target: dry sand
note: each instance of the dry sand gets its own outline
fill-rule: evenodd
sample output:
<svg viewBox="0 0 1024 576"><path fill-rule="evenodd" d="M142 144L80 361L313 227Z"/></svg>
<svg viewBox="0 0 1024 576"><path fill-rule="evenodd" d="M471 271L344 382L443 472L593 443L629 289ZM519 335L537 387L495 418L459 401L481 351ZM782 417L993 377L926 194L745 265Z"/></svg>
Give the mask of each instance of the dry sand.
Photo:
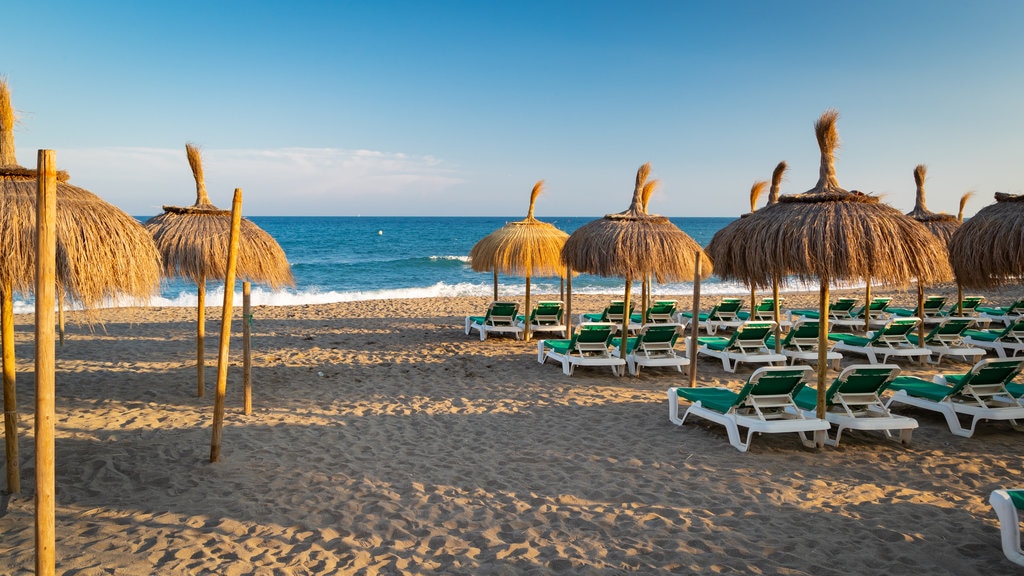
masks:
<svg viewBox="0 0 1024 576"><path fill-rule="evenodd" d="M253 327L254 413L241 412L240 324L235 321L221 462L209 463L220 309L208 309L207 394L196 398L193 311L181 308L104 310L102 326L68 325L68 341L57 349L57 572L68 574L618 574L630 573L803 574L998 574L1016 570L1000 553L997 519L986 501L992 488L1021 485L1023 436L1005 423L984 423L970 439L952 436L939 415L900 408L921 422L909 448L870 433L846 432L840 448L804 449L794 434L758 436L746 455L728 445L724 428L699 420L677 428L667 420L666 388L684 382L677 372L646 368L640 377L615 377L605 368L582 368L568 378L555 363L537 364L535 343L464 335L463 317L484 310L484 297L440 300L379 301L256 309ZM31 316L17 317L18 390L23 491L6 499L0 519L0 574L30 574L34 566L33 346ZM753 369L726 374L717 360L699 360L699 384L737 386ZM966 371L968 365L946 361L940 367L903 364L911 375ZM609 297L576 297L576 311L598 310ZM816 294L785 294L788 306L816 307ZM913 307L913 293L898 292L896 303ZM990 295L990 303L1008 303L1014 293Z"/></svg>

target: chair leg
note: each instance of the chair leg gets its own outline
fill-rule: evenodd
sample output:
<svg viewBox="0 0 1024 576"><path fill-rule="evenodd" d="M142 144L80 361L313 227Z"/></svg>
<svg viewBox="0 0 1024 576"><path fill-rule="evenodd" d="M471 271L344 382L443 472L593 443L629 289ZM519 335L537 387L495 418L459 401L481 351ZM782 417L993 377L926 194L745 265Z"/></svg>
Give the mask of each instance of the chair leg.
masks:
<svg viewBox="0 0 1024 576"><path fill-rule="evenodd" d="M673 387L668 389L669 413L669 418L672 423L678 426L683 424L683 420L679 418L678 414L679 404L679 397L677 393L677 388Z"/></svg>
<svg viewBox="0 0 1024 576"><path fill-rule="evenodd" d="M543 364L546 356L545 352L544 347L545 340L538 340L538 363Z"/></svg>
<svg viewBox="0 0 1024 576"><path fill-rule="evenodd" d="M1024 567L1024 552L1021 548L1020 521L1018 511L1005 490L995 490L991 493L989 501L996 513L1000 524L1001 542L1004 555L1012 562Z"/></svg>

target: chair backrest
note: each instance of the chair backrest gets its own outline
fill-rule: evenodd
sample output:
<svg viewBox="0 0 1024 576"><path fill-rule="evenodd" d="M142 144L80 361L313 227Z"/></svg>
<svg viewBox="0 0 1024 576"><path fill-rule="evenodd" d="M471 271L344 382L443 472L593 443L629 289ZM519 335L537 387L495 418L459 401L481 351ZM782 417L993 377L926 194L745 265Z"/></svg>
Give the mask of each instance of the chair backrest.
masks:
<svg viewBox="0 0 1024 576"><path fill-rule="evenodd" d="M625 307L625 303L622 301L612 301L604 310L602 316L602 321L617 323L621 323L623 321L623 317L626 312ZM631 313L633 307L631 302L631 304L629 312Z"/></svg>
<svg viewBox="0 0 1024 576"><path fill-rule="evenodd" d="M958 395L972 397L980 404L985 405L985 399L1000 394L1009 397L1005 385L1017 376L1024 368L1024 359L986 359L979 362L966 374L959 378L953 378L947 377L946 381L952 383L948 396Z"/></svg>
<svg viewBox="0 0 1024 576"><path fill-rule="evenodd" d="M743 306L743 300L735 298L723 298L714 306L708 316L708 320L715 321L732 321L737 318L737 314Z"/></svg>
<svg viewBox="0 0 1024 576"><path fill-rule="evenodd" d="M963 332L974 324L975 320L968 318L948 318L943 321L932 329L925 337L923 344L949 345L957 343L961 341Z"/></svg>
<svg viewBox="0 0 1024 576"><path fill-rule="evenodd" d="M865 314L866 314L873 318L877 318L883 316L886 308L887 308L892 300L890 297L875 297L859 312L858 317L863 318Z"/></svg>
<svg viewBox="0 0 1024 576"><path fill-rule="evenodd" d="M772 320L774 316L775 302L773 298L762 298L756 306L752 310L750 319L755 320ZM780 307L783 301L780 297L779 301Z"/></svg>
<svg viewBox="0 0 1024 576"><path fill-rule="evenodd" d="M673 348L682 332L682 326L678 324L651 324L644 327L637 336L638 340L634 349L638 348L648 352L658 350L664 351Z"/></svg>
<svg viewBox="0 0 1024 576"><path fill-rule="evenodd" d="M578 326L576 332L572 335L567 352L571 354L575 353L581 355L599 352L607 354L609 343L613 335L614 324L601 322L603 323L583 323Z"/></svg>
<svg viewBox="0 0 1024 576"><path fill-rule="evenodd" d="M967 316L972 316L977 315L977 309L985 300L985 296L965 296L961 301L962 315ZM955 302L948 311L949 314L957 314L957 306Z"/></svg>
<svg viewBox="0 0 1024 576"><path fill-rule="evenodd" d="M900 368L895 365L856 365L845 368L840 374L830 385L826 392L826 404L832 404L837 394L842 396L853 397L857 395L868 395L866 401L869 402L879 395L900 372Z"/></svg>
<svg viewBox="0 0 1024 576"><path fill-rule="evenodd" d="M1010 306L1007 309L1006 315L1019 315L1024 314L1024 297L1016 301Z"/></svg>
<svg viewBox="0 0 1024 576"><path fill-rule="evenodd" d="M996 340L999 342L1014 343L1024 343L1024 317L1015 320L1000 333Z"/></svg>
<svg viewBox="0 0 1024 576"><path fill-rule="evenodd" d="M851 313L857 302L857 300L852 298L841 298L830 305L829 317L832 319L847 319L851 317Z"/></svg>
<svg viewBox="0 0 1024 576"><path fill-rule="evenodd" d="M765 346L766 339L773 333L776 324L772 321L747 321L737 327L724 349L728 352L751 353L761 351Z"/></svg>
<svg viewBox="0 0 1024 576"><path fill-rule="evenodd" d="M662 301L655 301L647 310L647 322L664 323L671 322L676 311L677 300L664 300Z"/></svg>
<svg viewBox="0 0 1024 576"><path fill-rule="evenodd" d="M515 319L518 313L518 304L513 302L492 302L487 311L485 319L485 323L493 325L511 325Z"/></svg>
<svg viewBox="0 0 1024 576"><path fill-rule="evenodd" d="M921 309L917 311L917 315L924 317L939 315L945 305L947 298L943 296L928 296L925 300Z"/></svg>
<svg viewBox="0 0 1024 576"><path fill-rule="evenodd" d="M540 301L531 314L531 323L545 325L556 325L561 323L564 307L562 301Z"/></svg>
<svg viewBox="0 0 1024 576"><path fill-rule="evenodd" d="M893 347L909 344L910 342L907 337L920 322L920 319L915 317L893 319L883 327L874 333L871 339L871 345L879 345Z"/></svg>
<svg viewBox="0 0 1024 576"><path fill-rule="evenodd" d="M738 393L733 406L750 405L753 399L759 396L776 397L788 397L791 403L792 396L799 386L802 386L813 370L810 366L768 366L759 368L750 376Z"/></svg>
<svg viewBox="0 0 1024 576"><path fill-rule="evenodd" d="M810 320L805 320L794 325L787 334L782 343L783 348L805 351L814 350L817 346L818 342L820 325L818 321Z"/></svg>

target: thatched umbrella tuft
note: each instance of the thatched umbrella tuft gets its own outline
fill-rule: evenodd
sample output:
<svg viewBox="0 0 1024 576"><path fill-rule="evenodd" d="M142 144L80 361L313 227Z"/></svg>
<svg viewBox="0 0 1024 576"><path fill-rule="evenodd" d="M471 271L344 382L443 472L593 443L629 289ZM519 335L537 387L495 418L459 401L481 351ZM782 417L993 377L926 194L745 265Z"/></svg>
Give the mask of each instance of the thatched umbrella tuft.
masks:
<svg viewBox="0 0 1024 576"><path fill-rule="evenodd" d="M526 280L526 290L525 315L530 315L530 278L537 276L561 276L566 272L561 260L561 250L569 235L552 224L538 220L534 217L535 202L543 190L544 184L542 179L536 183L531 192L529 209L526 219L508 223L477 242L470 251L470 262L472 269L479 272L490 271L494 273L494 296L497 300L497 275L501 273L512 276L524 276ZM529 322L526 322L525 338L529 340Z"/></svg>
<svg viewBox="0 0 1024 576"><path fill-rule="evenodd" d="M774 170L772 176L768 202L770 204L777 203L779 197L781 181L788 167L787 163L784 161L780 161Z"/></svg>
<svg viewBox="0 0 1024 576"><path fill-rule="evenodd" d="M951 239L949 244L950 260L957 279L965 288L988 289L1012 283L1019 283L1024 275L1024 196L995 192L995 203L981 209L974 216L963 223Z"/></svg>
<svg viewBox="0 0 1024 576"><path fill-rule="evenodd" d="M949 214L931 212L926 206L924 182L926 178L927 168L923 163L915 167L914 174L916 186L916 199L914 209L906 215L923 224L944 243L948 242L954 232L958 229L960 222L958 218ZM966 202L966 198L962 198L962 202Z"/></svg>
<svg viewBox="0 0 1024 576"><path fill-rule="evenodd" d="M958 222L963 223L964 219L964 213L967 202L975 195L974 191L969 191L964 194L961 197L959 204L957 219Z"/></svg>

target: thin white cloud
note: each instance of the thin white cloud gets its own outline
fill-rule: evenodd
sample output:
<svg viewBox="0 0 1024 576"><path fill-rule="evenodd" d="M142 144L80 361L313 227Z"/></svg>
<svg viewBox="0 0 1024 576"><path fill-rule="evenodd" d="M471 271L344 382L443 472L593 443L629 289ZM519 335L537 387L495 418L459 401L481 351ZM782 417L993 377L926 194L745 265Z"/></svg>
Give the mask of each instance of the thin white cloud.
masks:
<svg viewBox="0 0 1024 576"><path fill-rule="evenodd" d="M423 198L440 194L465 182L462 177L438 158L367 150L349 150L329 148L235 149L204 149L202 153L205 183L212 202L220 207L229 208L234 188L243 188L243 209L246 214L273 215L343 215L365 213L396 214L417 214ZM64 149L58 152L58 165L71 173L71 183L88 189L129 213L142 216L160 213L162 205L191 205L195 200L195 186L183 147L178 149L112 147L108 148Z"/></svg>

